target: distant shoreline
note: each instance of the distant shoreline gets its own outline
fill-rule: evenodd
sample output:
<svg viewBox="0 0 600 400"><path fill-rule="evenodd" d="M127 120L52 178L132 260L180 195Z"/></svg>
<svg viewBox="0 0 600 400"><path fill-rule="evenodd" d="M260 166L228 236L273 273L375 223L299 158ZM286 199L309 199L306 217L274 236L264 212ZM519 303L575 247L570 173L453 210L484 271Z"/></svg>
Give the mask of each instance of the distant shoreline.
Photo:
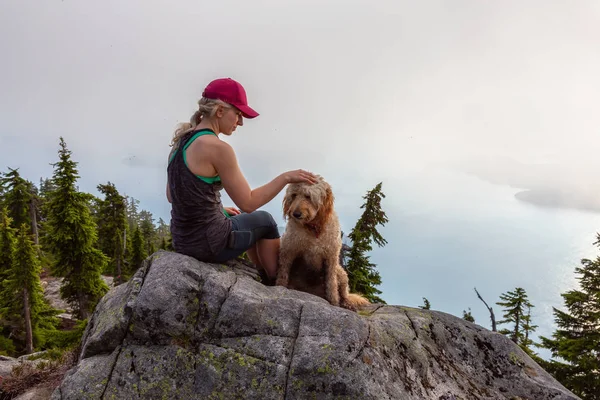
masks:
<svg viewBox="0 0 600 400"><path fill-rule="evenodd" d="M514 196L517 200L537 206L548 208L570 209L595 213L600 213L600 198L595 201L582 201L569 196L570 195L558 191L548 190L532 189L530 190L524 190L516 193Z"/></svg>

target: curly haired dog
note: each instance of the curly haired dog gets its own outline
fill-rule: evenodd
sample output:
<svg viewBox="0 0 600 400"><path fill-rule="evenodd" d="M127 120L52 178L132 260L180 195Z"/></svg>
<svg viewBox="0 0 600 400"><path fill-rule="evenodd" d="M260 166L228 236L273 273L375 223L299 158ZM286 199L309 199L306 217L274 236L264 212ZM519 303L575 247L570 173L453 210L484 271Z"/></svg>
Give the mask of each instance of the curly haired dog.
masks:
<svg viewBox="0 0 600 400"><path fill-rule="evenodd" d="M276 285L307 292L326 299L332 305L354 310L361 306L369 304L368 300L357 294L349 293L348 278L346 271L339 265L339 257L342 245L339 220L334 208L334 198L331 187L322 177L318 175L318 182L314 184L292 184L288 186L283 201L283 210L284 218L287 222L286 229L281 239L279 262Z"/></svg>

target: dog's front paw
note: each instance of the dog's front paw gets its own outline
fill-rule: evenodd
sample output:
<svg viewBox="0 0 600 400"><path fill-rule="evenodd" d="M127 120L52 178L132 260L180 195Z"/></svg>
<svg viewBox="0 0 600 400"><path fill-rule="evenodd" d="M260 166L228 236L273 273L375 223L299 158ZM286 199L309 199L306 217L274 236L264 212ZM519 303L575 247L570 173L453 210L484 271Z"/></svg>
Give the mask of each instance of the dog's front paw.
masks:
<svg viewBox="0 0 600 400"><path fill-rule="evenodd" d="M287 279L284 277L277 277L275 284L276 286L280 286L287 287L288 283L288 279Z"/></svg>
<svg viewBox="0 0 600 400"><path fill-rule="evenodd" d="M358 311L358 309L355 305L350 302L346 300L342 300L340 303L340 307L347 309L354 312Z"/></svg>

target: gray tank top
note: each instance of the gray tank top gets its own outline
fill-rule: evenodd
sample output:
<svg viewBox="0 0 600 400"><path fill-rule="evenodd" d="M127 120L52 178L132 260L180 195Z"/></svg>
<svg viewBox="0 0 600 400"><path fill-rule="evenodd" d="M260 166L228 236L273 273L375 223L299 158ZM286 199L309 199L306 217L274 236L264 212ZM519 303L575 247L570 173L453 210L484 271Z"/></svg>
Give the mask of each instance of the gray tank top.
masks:
<svg viewBox="0 0 600 400"><path fill-rule="evenodd" d="M211 129L204 129L199 131L193 131L186 134L181 138L178 148L173 151L170 157L167 169L169 190L172 198L171 220L170 225L173 247L176 252L194 257L202 261L210 262L214 256L226 247L232 227L231 221L225 213L221 200L221 191L223 187L219 176L211 177L203 177L195 175L188 168L185 154L185 150L197 137L208 134L216 135Z"/></svg>

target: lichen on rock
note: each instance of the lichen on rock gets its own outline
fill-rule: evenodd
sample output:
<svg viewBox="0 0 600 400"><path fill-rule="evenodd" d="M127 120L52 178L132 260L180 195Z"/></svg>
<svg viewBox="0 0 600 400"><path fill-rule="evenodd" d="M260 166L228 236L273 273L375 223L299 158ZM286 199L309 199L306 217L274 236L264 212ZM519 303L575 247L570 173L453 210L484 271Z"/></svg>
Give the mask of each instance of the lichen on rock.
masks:
<svg viewBox="0 0 600 400"><path fill-rule="evenodd" d="M150 257L130 281L114 288L99 303L86 329L79 361L53 393L53 399L111 398L144 399L418 399L577 399L506 337L445 313L398 306L371 305L356 312L333 306L320 297L280 287L263 286L245 266L207 264L179 254L161 251Z"/></svg>

